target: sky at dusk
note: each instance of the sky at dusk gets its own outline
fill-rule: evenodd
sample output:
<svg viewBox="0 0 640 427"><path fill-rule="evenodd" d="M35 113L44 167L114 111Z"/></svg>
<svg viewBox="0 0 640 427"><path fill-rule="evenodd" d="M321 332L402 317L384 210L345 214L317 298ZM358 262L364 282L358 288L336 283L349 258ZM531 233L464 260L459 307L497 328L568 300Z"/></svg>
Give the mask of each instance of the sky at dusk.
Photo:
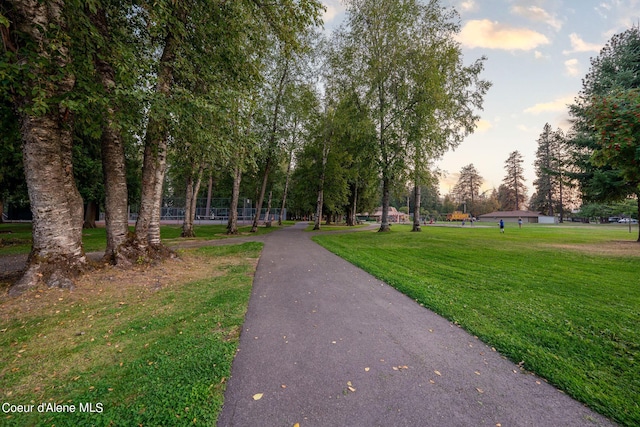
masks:
<svg viewBox="0 0 640 427"><path fill-rule="evenodd" d="M441 195L448 193L458 180L458 173L462 167L472 163L484 179L481 191L497 188L505 176L504 162L512 151L517 150L523 155L526 183L532 196L535 173L533 164L539 136L545 124L565 130L569 128L567 104L571 104L582 87L582 79L589 70L591 57L595 57L613 35L640 23L640 0L441 0L442 6L453 7L459 12L462 27L457 39L461 44L465 63L469 64L484 55L487 59L482 77L493 84L486 97L478 128L454 151L450 151L434 164L447 173L440 181ZM344 21L345 12L341 0L323 0L325 7L325 31L330 32Z"/></svg>

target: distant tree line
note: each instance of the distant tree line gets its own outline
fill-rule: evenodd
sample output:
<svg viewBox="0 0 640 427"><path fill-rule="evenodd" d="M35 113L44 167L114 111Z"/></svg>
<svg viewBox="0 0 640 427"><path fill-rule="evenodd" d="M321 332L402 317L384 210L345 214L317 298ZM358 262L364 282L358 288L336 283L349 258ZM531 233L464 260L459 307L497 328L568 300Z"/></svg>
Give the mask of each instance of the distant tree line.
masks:
<svg viewBox="0 0 640 427"><path fill-rule="evenodd" d="M640 60L640 28L636 26L614 36L591 62L591 68L583 80L583 88L569 109L572 119L572 126L566 134L560 129L554 130L546 123L537 141L538 147L534 164L536 179L533 183L535 191L528 201L528 208L549 215L558 215L561 221L570 209L582 206L579 216L590 218L623 214L637 219L640 213ZM499 210L522 209L527 199L522 174L522 157L517 151L510 154L505 164L506 176L499 188L492 191L490 196ZM492 208L485 204L479 207L477 201L487 199L478 194L478 184L482 179L471 164L462 168L459 180L451 195L458 205L464 203L474 213L480 214Z"/></svg>

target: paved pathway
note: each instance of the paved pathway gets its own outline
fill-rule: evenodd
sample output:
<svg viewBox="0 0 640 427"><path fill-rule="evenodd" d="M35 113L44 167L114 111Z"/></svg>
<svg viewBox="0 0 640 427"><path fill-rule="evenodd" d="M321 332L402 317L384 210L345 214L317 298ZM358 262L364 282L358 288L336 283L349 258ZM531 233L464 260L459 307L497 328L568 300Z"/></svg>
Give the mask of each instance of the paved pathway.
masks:
<svg viewBox="0 0 640 427"><path fill-rule="evenodd" d="M254 281L253 291L218 426L316 426L503 426L614 426L612 422L594 413L535 376L524 372L475 338L366 273L311 242L309 234L302 231L306 223L277 231L261 238L265 243Z"/></svg>

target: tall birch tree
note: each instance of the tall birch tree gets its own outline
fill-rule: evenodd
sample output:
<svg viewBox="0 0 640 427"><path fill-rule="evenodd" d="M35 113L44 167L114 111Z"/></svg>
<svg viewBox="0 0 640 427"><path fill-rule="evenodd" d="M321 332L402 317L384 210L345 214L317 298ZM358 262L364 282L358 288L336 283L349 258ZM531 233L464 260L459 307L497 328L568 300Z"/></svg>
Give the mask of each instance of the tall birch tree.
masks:
<svg viewBox="0 0 640 427"><path fill-rule="evenodd" d="M481 107L483 97L490 84L478 78L484 58L467 67L463 65L460 47L454 38L460 29L455 10L443 8L437 0L431 0L425 4L416 0L351 0L346 2L348 12L347 27L343 29L346 49L354 60L350 66L354 68L350 75L358 77L355 83L358 92L363 94L376 126L378 167L382 183L382 215L380 231L389 231L388 215L390 190L400 175L413 165L417 177L424 173L429 161L460 142L462 136L472 131L478 118L473 109Z"/></svg>

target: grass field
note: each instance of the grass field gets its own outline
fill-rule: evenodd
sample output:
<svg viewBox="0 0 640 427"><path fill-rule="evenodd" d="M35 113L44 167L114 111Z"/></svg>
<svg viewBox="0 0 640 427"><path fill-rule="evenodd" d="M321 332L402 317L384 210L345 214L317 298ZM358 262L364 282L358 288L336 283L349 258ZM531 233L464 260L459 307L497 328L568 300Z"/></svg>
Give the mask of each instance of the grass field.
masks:
<svg viewBox="0 0 640 427"><path fill-rule="evenodd" d="M0 415L0 426L36 426L215 425L222 403L226 380L229 376L248 302L253 276L262 244L254 242L240 245L212 247L183 251L179 260L170 260L156 266L143 266L127 271L110 268L89 274L78 281L75 292L48 290L31 291L18 298L4 300L0 305L0 391L3 405L33 405L31 413L16 413L17 406L7 406ZM67 410L74 406L76 412L55 412L54 403ZM44 412L37 412L41 403L45 403Z"/></svg>
<svg viewBox="0 0 640 427"><path fill-rule="evenodd" d="M29 253L31 249L31 223L9 223L7 224L0 224L0 256L4 255L21 254ZM164 243L169 245L183 241L192 240L209 240L229 238L234 238L226 235L226 225L222 224L216 224L214 225L195 225L194 228L196 234L195 238L186 239L180 238L181 230L181 226L177 225L161 225L161 236ZM83 229L83 244L85 252L95 252L104 251L106 247L106 233L104 227L90 229ZM256 235L267 233L277 229L275 226L270 228L263 227L259 227L257 231ZM239 231L240 235L248 234L252 226L240 226Z"/></svg>
<svg viewBox="0 0 640 427"><path fill-rule="evenodd" d="M497 227L424 227L422 233L411 233L408 226L394 225L391 233L357 233L317 236L312 239L388 283L418 302L460 325L517 363L524 362L524 366L592 408L626 426L640 426L640 245L637 241L637 227L631 234L625 226L526 226L521 229L508 223L505 234L500 234Z"/></svg>
<svg viewBox="0 0 640 427"><path fill-rule="evenodd" d="M306 232L313 232L313 233L329 231L350 230L359 228L363 228L367 226L367 224L358 225L352 226L348 226L344 223L338 224L333 224L327 225L321 223L320 230L313 230L314 226L313 222L309 224L305 229Z"/></svg>

